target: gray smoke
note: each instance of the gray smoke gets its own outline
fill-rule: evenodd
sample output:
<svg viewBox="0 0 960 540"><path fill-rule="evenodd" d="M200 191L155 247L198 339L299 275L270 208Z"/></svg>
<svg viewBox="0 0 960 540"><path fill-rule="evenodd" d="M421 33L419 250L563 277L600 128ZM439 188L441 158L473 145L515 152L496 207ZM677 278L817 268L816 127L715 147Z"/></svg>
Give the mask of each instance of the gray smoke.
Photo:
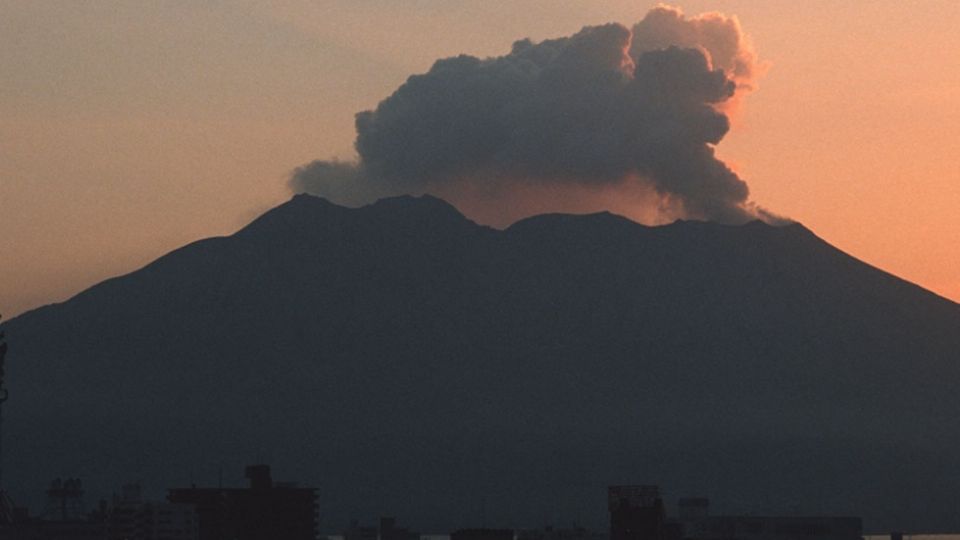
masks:
<svg viewBox="0 0 960 540"><path fill-rule="evenodd" d="M541 186L556 194L570 188L571 198L593 190L622 189L626 192L641 186L681 216L735 223L768 216L748 202L748 187L713 151L731 127L724 108L739 94L751 88L758 61L735 19L714 13L688 19L677 9L660 6L652 10L632 30L619 24L587 27L573 36L539 42L517 41L508 55L485 59L463 55L437 61L427 73L413 76L374 110L361 112L356 117L358 163L316 161L293 171L292 189L322 195L344 204L361 204L384 195L431 192L443 196L486 193L493 199L511 196L513 186ZM498 203L523 205L522 201L505 200Z"/></svg>

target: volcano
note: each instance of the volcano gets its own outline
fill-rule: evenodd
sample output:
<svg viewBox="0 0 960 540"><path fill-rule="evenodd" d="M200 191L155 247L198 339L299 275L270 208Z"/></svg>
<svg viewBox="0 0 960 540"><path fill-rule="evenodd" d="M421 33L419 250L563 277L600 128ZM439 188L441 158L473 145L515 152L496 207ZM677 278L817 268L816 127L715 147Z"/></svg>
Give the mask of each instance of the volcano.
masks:
<svg viewBox="0 0 960 540"><path fill-rule="evenodd" d="M862 514L868 530L958 530L960 498L960 306L844 254L800 224L776 227L755 221L738 227L690 220L651 228L610 214L533 216L502 230L477 225L444 201L427 196L384 199L363 208L343 208L320 198L299 194L231 236L205 239L171 252L136 272L105 281L64 302L30 311L6 323L10 400L5 407L5 484L18 500L32 502L53 477L81 477L91 497L138 479L159 498L166 487L216 483L219 471L241 471L245 464L269 460L276 473L319 488L322 530L340 530L349 519L391 515L426 531L479 524L481 500L490 524L522 527L574 521L597 528L605 526L605 485L659 482L668 497L708 494L721 512Z"/></svg>

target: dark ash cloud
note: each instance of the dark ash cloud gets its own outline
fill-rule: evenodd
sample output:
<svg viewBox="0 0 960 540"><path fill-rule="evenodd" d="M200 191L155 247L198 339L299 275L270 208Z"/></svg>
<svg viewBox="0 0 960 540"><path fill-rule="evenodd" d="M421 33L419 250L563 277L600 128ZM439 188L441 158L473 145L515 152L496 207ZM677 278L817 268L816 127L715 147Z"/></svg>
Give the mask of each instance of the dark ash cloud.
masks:
<svg viewBox="0 0 960 540"><path fill-rule="evenodd" d="M540 186L579 197L592 190L633 189L639 185L681 216L735 223L768 216L748 202L748 186L713 151L731 127L724 107L750 87L758 70L756 57L735 19L714 13L688 19L675 8L657 7L631 29L618 24L588 27L573 36L539 42L517 41L506 56L482 59L464 55L437 61L427 73L413 76L372 111L360 112L356 118L358 163L315 161L296 170L291 179L292 189L322 195L345 204L360 204L387 194L432 192L455 199L485 193L503 205L517 186Z"/></svg>

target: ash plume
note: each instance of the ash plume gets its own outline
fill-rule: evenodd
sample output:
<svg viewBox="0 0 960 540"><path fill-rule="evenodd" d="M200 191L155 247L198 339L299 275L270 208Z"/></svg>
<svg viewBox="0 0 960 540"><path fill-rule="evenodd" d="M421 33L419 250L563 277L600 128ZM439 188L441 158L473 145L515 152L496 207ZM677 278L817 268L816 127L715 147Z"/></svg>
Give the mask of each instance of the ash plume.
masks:
<svg viewBox="0 0 960 540"><path fill-rule="evenodd" d="M538 192L552 200L567 201L563 209L591 211L608 209L636 216L629 208L609 208L611 200L630 206L653 206L663 220L681 217L737 223L759 218L771 221L778 219L748 202L748 185L715 154L715 148L731 127L725 108L751 87L759 70L756 56L736 19L715 13L689 18L673 7L658 6L631 29L619 24L586 27L572 36L538 42L519 40L505 56L482 59L466 55L438 60L427 73L413 76L374 109L356 114L358 162L314 161L295 170L290 181L292 190L322 195L344 204L359 205L380 197L402 193L432 193L469 208L466 213L485 221L506 221L526 214ZM496 213L506 206L513 211Z"/></svg>

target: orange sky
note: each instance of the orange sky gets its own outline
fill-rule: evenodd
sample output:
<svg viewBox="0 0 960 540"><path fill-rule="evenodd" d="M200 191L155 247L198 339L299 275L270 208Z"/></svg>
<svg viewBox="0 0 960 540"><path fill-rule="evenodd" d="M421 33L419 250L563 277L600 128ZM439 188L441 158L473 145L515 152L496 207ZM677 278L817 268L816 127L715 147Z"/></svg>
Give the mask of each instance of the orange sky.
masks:
<svg viewBox="0 0 960 540"><path fill-rule="evenodd" d="M571 34L584 25L612 21L633 24L655 3L623 0L413 0L295 0L273 8L261 2L73 2L0 0L0 308L6 316L68 297L106 277L130 271L174 248L201 237L231 233L262 211L290 196L284 181L291 168L316 158L352 158L353 114L389 95L409 74L426 71L434 59L463 52L480 56L503 54L518 37L541 39ZM802 222L826 240L861 259L960 301L960 26L960 3L953 0L847 2L843 1L700 1L678 4L690 14L714 10L737 15L770 70L743 105L733 129L717 150L750 184L753 201Z"/></svg>

